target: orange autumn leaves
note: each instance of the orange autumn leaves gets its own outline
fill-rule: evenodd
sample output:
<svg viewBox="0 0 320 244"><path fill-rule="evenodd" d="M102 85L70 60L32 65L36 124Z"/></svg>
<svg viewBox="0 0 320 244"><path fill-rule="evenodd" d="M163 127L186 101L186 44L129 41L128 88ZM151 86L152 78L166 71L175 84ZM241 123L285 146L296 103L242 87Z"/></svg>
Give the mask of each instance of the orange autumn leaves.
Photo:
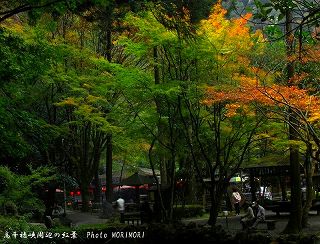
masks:
<svg viewBox="0 0 320 244"><path fill-rule="evenodd" d="M198 30L198 35L204 37L208 42L207 44L214 47L215 50L223 54L224 53L232 52L247 51L254 45L253 39L253 35L259 37L260 33L256 33L252 35L248 26L247 21L251 18L252 14L248 13L245 15L238 18L229 20L225 16L227 12L222 6L220 0L214 7L208 19L201 21L200 26Z"/></svg>
<svg viewBox="0 0 320 244"><path fill-rule="evenodd" d="M226 103L227 115L228 117L236 115L239 108L243 108L252 113L251 109L247 109L249 105L254 103L274 107L289 107L296 111L298 111L306 117L311 122L316 122L320 120L320 101L318 97L309 94L309 90L300 89L295 86L283 86L279 85L267 86L250 84L246 84L236 88L225 91L218 90L214 88L210 87L206 89L206 99L202 102L207 106L211 106L216 103Z"/></svg>
<svg viewBox="0 0 320 244"><path fill-rule="evenodd" d="M201 22L200 34L205 35L214 47L224 54L223 58L228 59L231 55L236 62L229 62L227 65L232 68L232 82L227 82L221 86L206 87L206 97L203 101L203 105L210 106L220 103L224 104L226 111L226 116L231 117L241 113L249 115L254 115L254 109L252 109L252 104L258 104L275 108L291 108L300 113L311 122L316 122L320 120L320 101L318 97L311 95L313 91L298 88L298 84L309 75L305 73L295 74L289 82L289 86L271 85L272 82L263 83L256 77L267 76L266 72L258 68L253 67L246 56L247 52L254 52L253 46L263 37L260 32L252 34L247 24L247 20L251 17L251 13L236 19L229 20L225 18L226 10L221 7L221 1L213 7L213 11L207 20ZM314 50L311 55L314 57L316 52ZM228 70L225 65L224 71ZM272 80L274 78L268 77Z"/></svg>

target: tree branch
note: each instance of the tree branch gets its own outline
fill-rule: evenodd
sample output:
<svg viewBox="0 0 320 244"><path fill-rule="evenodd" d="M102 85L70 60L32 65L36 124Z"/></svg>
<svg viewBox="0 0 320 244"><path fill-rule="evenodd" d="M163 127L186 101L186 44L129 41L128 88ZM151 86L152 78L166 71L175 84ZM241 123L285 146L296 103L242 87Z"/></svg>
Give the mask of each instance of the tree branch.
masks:
<svg viewBox="0 0 320 244"><path fill-rule="evenodd" d="M56 1L49 2L45 4L36 6L32 5L25 4L10 10L5 11L1 12L0 13L1 17L0 18L0 22L2 22L7 19L14 15L22 12L26 12L31 10L34 9L44 8L59 2L66 1L64 0L54 0Z"/></svg>

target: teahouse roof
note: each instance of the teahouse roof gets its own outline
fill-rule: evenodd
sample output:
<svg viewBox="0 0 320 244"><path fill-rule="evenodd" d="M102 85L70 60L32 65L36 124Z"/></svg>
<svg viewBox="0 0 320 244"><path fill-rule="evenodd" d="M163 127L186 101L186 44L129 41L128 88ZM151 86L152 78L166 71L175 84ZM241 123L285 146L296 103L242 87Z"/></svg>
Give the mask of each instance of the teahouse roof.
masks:
<svg viewBox="0 0 320 244"><path fill-rule="evenodd" d="M264 157L252 160L249 162L244 163L241 167L241 169L245 171L249 171L251 173L256 176L264 176L289 175L290 157L289 153L288 151L284 153L280 155L280 154L269 155ZM303 162L304 158L301 154L298 161Z"/></svg>
<svg viewBox="0 0 320 244"><path fill-rule="evenodd" d="M245 169L247 168L266 167L278 167L289 166L290 164L290 160L289 162L290 157L288 154L280 155L274 154L276 155L269 155L261 158L257 158L250 161L242 164L241 168Z"/></svg>
<svg viewBox="0 0 320 244"><path fill-rule="evenodd" d="M123 179L119 184L120 185L134 186L138 186L146 184L152 184L156 182L152 175L150 176L142 175L137 172L127 178Z"/></svg>

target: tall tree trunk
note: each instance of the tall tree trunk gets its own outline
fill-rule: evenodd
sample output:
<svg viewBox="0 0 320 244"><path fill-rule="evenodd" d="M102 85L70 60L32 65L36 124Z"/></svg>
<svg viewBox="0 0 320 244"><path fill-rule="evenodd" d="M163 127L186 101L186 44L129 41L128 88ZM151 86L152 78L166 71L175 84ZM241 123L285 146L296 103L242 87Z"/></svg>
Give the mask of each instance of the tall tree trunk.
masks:
<svg viewBox="0 0 320 244"><path fill-rule="evenodd" d="M289 220L284 232L287 233L299 233L302 228L301 222L302 218L302 201L301 196L302 198L301 183L300 167L299 156L299 147L295 145L290 145L290 164L291 198L291 210ZM290 120L293 122L289 126L289 140L297 140L296 134L296 130L293 126L297 121L293 117L291 112Z"/></svg>
<svg viewBox="0 0 320 244"><path fill-rule="evenodd" d="M312 146L308 144L307 149L305 162L304 164L305 168L306 188L306 197L302 213L302 227L307 227L309 226L308 219L309 215L309 211L312 206L312 202L314 198L314 194L313 181L312 176L313 178L313 168L311 156L312 150Z"/></svg>
<svg viewBox="0 0 320 244"><path fill-rule="evenodd" d="M281 193L281 197L282 201L286 201L288 200L287 197L286 179L286 177L285 176L281 176L279 177L280 183Z"/></svg>
<svg viewBox="0 0 320 244"><path fill-rule="evenodd" d="M167 158L165 154L166 153L160 152L160 170L161 180L161 184L164 185L168 184L167 164ZM155 47L153 47L153 58L154 64L153 68L154 74L154 82L156 85L160 84L159 66L158 63L158 49L155 45ZM159 140L163 141L164 143L164 137L165 133L162 132L165 131L165 125L160 121L159 120L158 127L158 132ZM156 98L155 97L156 108L157 106L157 111L160 117L161 111L161 103L160 99Z"/></svg>
<svg viewBox="0 0 320 244"><path fill-rule="evenodd" d="M168 213L169 219L169 221L172 221L173 219L173 207L174 203L175 187L175 182L176 184L175 177L175 152L172 152L172 156L170 166L171 166L170 173L171 171L170 178L170 197L169 214Z"/></svg>
<svg viewBox="0 0 320 244"><path fill-rule="evenodd" d="M167 167L167 160L165 155L161 153L160 154L160 169L161 183L162 185L166 185L168 184Z"/></svg>
<svg viewBox="0 0 320 244"><path fill-rule="evenodd" d="M302 228L301 222L302 216L301 184L300 170L299 155L299 147L296 145L290 145L290 165L291 187L291 212L288 223L284 231L286 233L299 233ZM287 70L287 85L290 86L291 84L291 79L294 75L294 62L292 61L292 57L294 53L294 43L293 26L292 28L293 20L292 11L288 6L286 10L285 36L286 40ZM288 115L289 113L289 140L293 141L298 140L297 131L297 125L298 121L295 116L293 111L289 108Z"/></svg>
<svg viewBox="0 0 320 244"><path fill-rule="evenodd" d="M155 84L160 84L160 77L159 73L158 60L158 54L157 47L154 47L153 50L154 67L154 78Z"/></svg>
<svg viewBox="0 0 320 244"><path fill-rule="evenodd" d="M196 203L196 190L197 190L195 174L196 173L193 168L191 163L190 163L192 159L189 159L189 161L187 157L187 167L186 165L188 172L188 179L185 191L186 191L185 196L186 200L190 203L192 204Z"/></svg>
<svg viewBox="0 0 320 244"><path fill-rule="evenodd" d="M103 21L102 25L105 24L105 38L106 36L105 43L105 48L106 48L105 52L105 56L110 63L112 60L112 27L114 19L113 13L115 8L114 2L112 0L107 6L104 12L103 11L104 16L102 17L102 21Z"/></svg>
<svg viewBox="0 0 320 244"><path fill-rule="evenodd" d="M169 184L168 177L168 160L166 156L166 153L162 151L163 152L159 151L160 159L159 158L160 167L161 185L165 186L165 185ZM153 67L154 75L154 82L156 85L160 84L159 64L158 63L158 49L155 45L155 47L153 47L153 59L154 63ZM158 137L160 141L165 142L165 137L166 133L163 132L166 130L165 124L163 122L159 121L158 126ZM158 114L161 116L161 101L160 99L156 97L155 102Z"/></svg>
<svg viewBox="0 0 320 244"><path fill-rule="evenodd" d="M95 202L100 202L101 196L101 186L99 178L99 170L98 168L95 172L94 181L95 184L94 199Z"/></svg>
<svg viewBox="0 0 320 244"><path fill-rule="evenodd" d="M106 197L106 201L111 202L112 202L113 193L112 182L112 169L113 159L112 152L113 148L112 141L112 133L111 133L107 135L106 158L106 191L105 193ZM108 15L107 19L106 34L106 57L109 62L113 61L112 60L112 52L111 54L112 48L112 23L113 21L112 16L114 7L111 3L110 6L108 6L106 11Z"/></svg>
<svg viewBox="0 0 320 244"><path fill-rule="evenodd" d="M221 204L221 202L223 198L223 196L226 190L226 187L221 186L218 182L214 182L214 179L210 179L212 180L210 189L211 203L210 212L210 216L208 222L208 224L212 226L216 225L218 215Z"/></svg>
<svg viewBox="0 0 320 244"><path fill-rule="evenodd" d="M111 24L108 24L106 34L106 57L109 62L111 62L112 58L112 52L111 54L112 48L112 39ZM111 20L110 21L111 23Z"/></svg>
<svg viewBox="0 0 320 244"><path fill-rule="evenodd" d="M107 135L107 139L106 154L106 191L105 193L106 197L106 201L112 202L113 193L112 182L112 143L112 134L108 134L110 135Z"/></svg>
<svg viewBox="0 0 320 244"><path fill-rule="evenodd" d="M157 176L155 172L155 166L152 159L152 152L156 139L154 138L150 146L148 154L150 164L153 174L154 177L156 181L157 191L155 194L158 196L154 198L157 199L154 206L155 214L158 214L159 218L156 217L157 220L162 220L166 217L164 217L165 208L163 199L162 194L161 186Z"/></svg>
<svg viewBox="0 0 320 244"><path fill-rule="evenodd" d="M84 179L83 178L80 186L82 202L82 206L81 210L84 212L87 212L89 209L89 203L90 199L89 192L89 188L90 184L89 181L88 181Z"/></svg>

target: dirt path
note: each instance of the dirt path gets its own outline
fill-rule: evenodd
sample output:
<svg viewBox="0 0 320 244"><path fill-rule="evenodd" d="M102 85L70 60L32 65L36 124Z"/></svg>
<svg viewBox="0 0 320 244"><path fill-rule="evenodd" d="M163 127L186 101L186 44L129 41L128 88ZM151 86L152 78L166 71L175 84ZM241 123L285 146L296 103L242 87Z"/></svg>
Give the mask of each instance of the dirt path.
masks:
<svg viewBox="0 0 320 244"><path fill-rule="evenodd" d="M72 226L77 226L87 224L95 224L104 223L108 222L108 219L103 219L99 218L99 213L86 213L79 211L75 211L67 210L67 216L72 222ZM265 225L259 225L257 229L264 229L269 235L274 236L280 234L285 228L288 221L289 214L283 213L279 216L276 216L276 214L270 211L266 211L266 215L267 219L273 219L277 220L276 224L276 228L273 230L267 230ZM219 217L216 223L232 233L239 232L242 228L240 221L240 216L231 216L226 219L225 217ZM302 231L305 233L310 233L314 234L316 233L320 234L320 216L315 214L311 214L309 220L310 226ZM185 219L181 221L186 224L193 222L199 225L206 225L208 220L209 219L197 218L190 219Z"/></svg>
<svg viewBox="0 0 320 244"><path fill-rule="evenodd" d="M77 226L85 224L94 224L105 223L109 220L107 219L103 219L99 217L99 214L95 213L86 212L76 211L67 210L67 218L71 220L72 222L72 226Z"/></svg>
<svg viewBox="0 0 320 244"><path fill-rule="evenodd" d="M266 215L267 219L272 219L277 220L276 224L276 228L273 230L267 230L266 226L264 225L258 225L258 229L262 229L266 230L266 232L272 236L280 234L285 228L287 224L289 216L289 213L283 213L279 216L276 216L276 214L270 211L266 211ZM217 221L217 224L222 226L224 228L232 233L234 233L239 232L242 228L241 224L240 223L240 216L231 216L227 218L223 217L219 217ZM316 215L315 213L311 214L309 220L310 226L302 231L305 233L320 234L320 215ZM196 223L198 225L204 225L207 223L208 219L203 219L199 218L197 219L186 219L182 221L186 224L192 222Z"/></svg>

